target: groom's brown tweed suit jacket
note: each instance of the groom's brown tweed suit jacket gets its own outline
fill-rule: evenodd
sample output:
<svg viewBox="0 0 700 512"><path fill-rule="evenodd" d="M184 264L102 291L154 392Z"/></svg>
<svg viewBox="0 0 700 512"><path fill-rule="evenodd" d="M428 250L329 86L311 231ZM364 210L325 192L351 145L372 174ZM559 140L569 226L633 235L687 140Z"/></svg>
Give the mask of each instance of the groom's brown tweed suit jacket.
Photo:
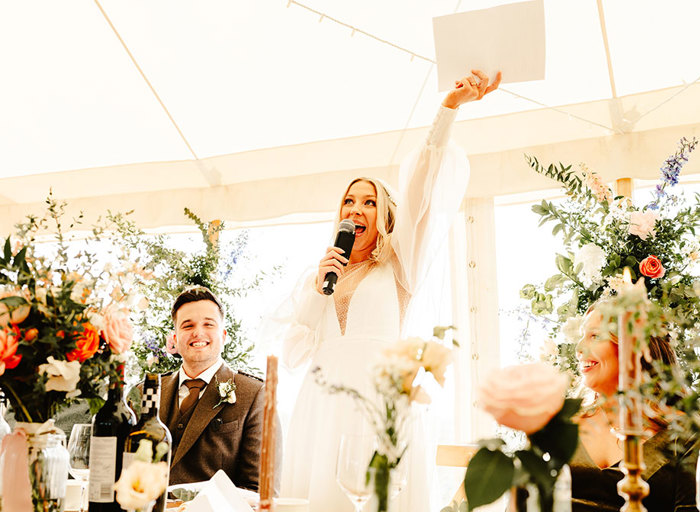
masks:
<svg viewBox="0 0 700 512"><path fill-rule="evenodd" d="M259 484L259 460L262 436L264 393L263 382L251 376L234 372L224 363L206 388L196 405L188 422L184 424L178 420L178 372L163 376L161 387L160 418L170 429L174 439L180 438L171 455L170 485L208 480L220 469L224 470L236 486L257 491ZM236 386L236 402L232 404L225 403L215 408L220 399L216 384L228 381L232 377ZM282 452L280 424L277 420L277 438L275 473L275 489L279 490Z"/></svg>

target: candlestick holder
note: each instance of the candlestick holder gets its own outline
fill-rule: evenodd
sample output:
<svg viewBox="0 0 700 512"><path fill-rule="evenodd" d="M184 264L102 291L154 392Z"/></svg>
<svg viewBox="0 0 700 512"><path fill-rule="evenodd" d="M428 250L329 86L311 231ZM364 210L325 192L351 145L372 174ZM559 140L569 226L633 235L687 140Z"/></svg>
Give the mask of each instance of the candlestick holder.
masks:
<svg viewBox="0 0 700 512"><path fill-rule="evenodd" d="M618 325L619 390L620 420L620 436L623 442L623 455L622 470L625 476L617 485L618 493L626 500L620 512L647 512L641 501L649 494L649 485L642 479L641 474L645 467L643 459L642 440L644 429L642 411L643 404L640 390L642 373L641 362L642 344L646 339L646 316L648 300L643 280L632 286L629 272L626 268L624 277L626 285L619 294Z"/></svg>

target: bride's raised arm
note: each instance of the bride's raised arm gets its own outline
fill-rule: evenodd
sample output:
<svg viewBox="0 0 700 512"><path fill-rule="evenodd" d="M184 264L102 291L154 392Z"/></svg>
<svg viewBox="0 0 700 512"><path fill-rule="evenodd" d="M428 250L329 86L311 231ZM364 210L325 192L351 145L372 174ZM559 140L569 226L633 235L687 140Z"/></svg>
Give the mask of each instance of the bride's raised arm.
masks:
<svg viewBox="0 0 700 512"><path fill-rule="evenodd" d="M469 163L463 151L450 141L450 132L459 107L465 103L479 100L497 88L501 79L500 71L492 84L485 74L478 70L473 70L471 75L455 82L455 88L448 93L442 103L424 145L413 152L403 161L400 171L400 196L398 201L396 223L392 237L392 245L398 259L397 277L408 292L414 293L427 273L432 256L445 235L452 217L458 210L465 193L469 179Z"/></svg>

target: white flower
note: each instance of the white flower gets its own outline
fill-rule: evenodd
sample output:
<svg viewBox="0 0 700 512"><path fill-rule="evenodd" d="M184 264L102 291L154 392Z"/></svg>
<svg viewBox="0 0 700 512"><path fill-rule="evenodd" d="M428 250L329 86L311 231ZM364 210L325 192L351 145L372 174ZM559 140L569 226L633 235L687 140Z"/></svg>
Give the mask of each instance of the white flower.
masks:
<svg viewBox="0 0 700 512"><path fill-rule="evenodd" d="M44 287L36 286L35 291L35 296L38 302L42 303L42 304L46 305L48 290Z"/></svg>
<svg viewBox="0 0 700 512"><path fill-rule="evenodd" d="M540 350L540 361L547 363L553 363L557 360L559 353L556 342L552 338L548 337L545 340Z"/></svg>
<svg viewBox="0 0 700 512"><path fill-rule="evenodd" d="M79 361L62 361L56 360L53 356L49 356L46 364L39 365L39 374L45 374L49 377L46 383L46 391L53 391L74 392L79 381L80 377L80 365Z"/></svg>
<svg viewBox="0 0 700 512"><path fill-rule="evenodd" d="M81 282L77 282L72 288L70 296L71 300L77 303L84 303L86 295L86 293L89 294L87 287Z"/></svg>
<svg viewBox="0 0 700 512"><path fill-rule="evenodd" d="M655 225L658 219L658 214L652 211L647 211L643 212L635 211L630 215L629 226L629 234L637 236L643 240L647 240L648 236L655 237Z"/></svg>
<svg viewBox="0 0 700 512"><path fill-rule="evenodd" d="M236 402L236 393L235 395L236 386L232 379L227 380L227 381L219 383L217 381L217 390L219 394L219 402L213 407L216 408L224 403L233 404Z"/></svg>
<svg viewBox="0 0 700 512"><path fill-rule="evenodd" d="M116 492L116 500L124 509L131 510L144 507L161 495L167 486L168 480L168 466L166 462L151 463L135 459L122 473L114 488Z"/></svg>
<svg viewBox="0 0 700 512"><path fill-rule="evenodd" d="M601 271L607 261L607 257L604 251L600 247L593 243L588 243L580 248L574 259L574 266L582 265L583 282L584 286L589 287L594 284L599 284L602 279Z"/></svg>
<svg viewBox="0 0 700 512"><path fill-rule="evenodd" d="M88 319L89 323L93 325L98 332L103 329L104 323L104 316L99 313L95 311L90 311L88 314Z"/></svg>
<svg viewBox="0 0 700 512"><path fill-rule="evenodd" d="M561 331L565 338L565 343L577 343L581 338L582 334L581 330L583 322L583 316L577 316L569 317L562 327Z"/></svg>
<svg viewBox="0 0 700 512"><path fill-rule="evenodd" d="M619 274L614 276L609 276L607 279L609 288L617 293L619 293L626 285L625 281L622 274Z"/></svg>

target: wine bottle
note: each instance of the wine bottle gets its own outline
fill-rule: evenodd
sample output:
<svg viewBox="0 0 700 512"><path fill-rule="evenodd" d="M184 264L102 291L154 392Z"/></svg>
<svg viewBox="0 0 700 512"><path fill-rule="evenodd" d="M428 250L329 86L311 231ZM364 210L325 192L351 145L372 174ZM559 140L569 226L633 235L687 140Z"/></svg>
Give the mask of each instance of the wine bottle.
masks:
<svg viewBox="0 0 700 512"><path fill-rule="evenodd" d="M8 402L3 392L0 389L0 443L5 436L11 432L11 429L5 418L5 414L7 409Z"/></svg>
<svg viewBox="0 0 700 512"><path fill-rule="evenodd" d="M134 413L127 404L124 397L124 365L117 368L117 373L110 382L107 401L94 417L92 423L92 434L90 448L89 463L88 512L121 512L122 508L116 502L113 488L121 473L124 448L125 441L136 421Z"/></svg>
<svg viewBox="0 0 700 512"><path fill-rule="evenodd" d="M170 431L159 419L160 394L160 375L147 373L144 380L141 417L135 426L131 430L125 441L123 461L123 467L127 468L132 461L141 441L146 440L151 441L154 453L159 445L167 447L167 453L160 459L166 462L169 468L172 448L172 439ZM157 500L152 512L165 512L167 491L165 490Z"/></svg>

